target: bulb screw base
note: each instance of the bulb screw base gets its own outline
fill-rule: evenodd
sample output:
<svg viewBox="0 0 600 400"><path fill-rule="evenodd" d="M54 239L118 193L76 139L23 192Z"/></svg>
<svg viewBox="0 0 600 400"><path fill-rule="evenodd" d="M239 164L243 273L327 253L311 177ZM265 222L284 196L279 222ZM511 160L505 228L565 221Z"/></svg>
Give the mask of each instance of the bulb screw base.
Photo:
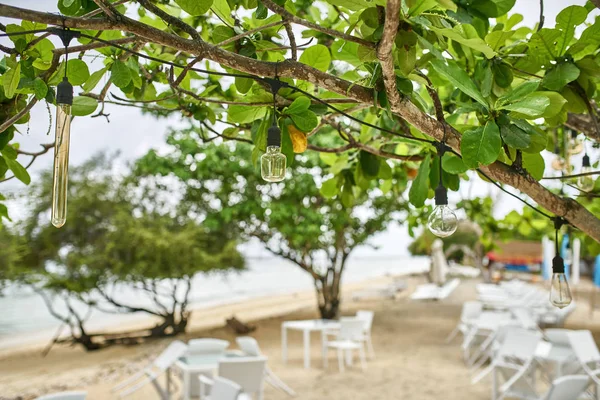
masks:
<svg viewBox="0 0 600 400"><path fill-rule="evenodd" d="M559 255L558 255L553 258L552 263L552 267L553 273L564 273L565 271L565 267L563 258Z"/></svg>
<svg viewBox="0 0 600 400"><path fill-rule="evenodd" d="M73 105L73 86L69 82L67 77L64 77L62 81L57 85L57 89L56 102L58 104L62 104Z"/></svg>
<svg viewBox="0 0 600 400"><path fill-rule="evenodd" d="M276 125L272 125L268 130L267 143L267 147L273 146L278 147L282 146L281 145L281 132L280 128Z"/></svg>
<svg viewBox="0 0 600 400"><path fill-rule="evenodd" d="M448 199L447 190L444 186L440 184L435 190L435 204L438 205L447 205L448 203Z"/></svg>
<svg viewBox="0 0 600 400"><path fill-rule="evenodd" d="M582 163L582 167L590 167L591 165L590 158L587 153L583 156Z"/></svg>

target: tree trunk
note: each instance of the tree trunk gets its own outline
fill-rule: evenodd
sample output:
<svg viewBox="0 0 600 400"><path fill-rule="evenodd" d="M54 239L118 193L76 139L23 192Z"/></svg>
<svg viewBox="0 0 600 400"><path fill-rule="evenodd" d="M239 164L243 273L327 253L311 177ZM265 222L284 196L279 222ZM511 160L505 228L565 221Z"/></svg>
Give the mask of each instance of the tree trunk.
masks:
<svg viewBox="0 0 600 400"><path fill-rule="evenodd" d="M339 315L339 307L341 302L339 286L340 284L340 280L335 280L329 284L323 281L316 282L316 291L318 302L318 307L320 315L322 319L336 319Z"/></svg>
<svg viewBox="0 0 600 400"><path fill-rule="evenodd" d="M187 326L188 321L189 317L189 313L183 313L181 317L177 322L175 314L169 314L163 315L163 321L155 326L150 330L151 334L149 335L152 337L166 337L175 336L181 333L184 333Z"/></svg>

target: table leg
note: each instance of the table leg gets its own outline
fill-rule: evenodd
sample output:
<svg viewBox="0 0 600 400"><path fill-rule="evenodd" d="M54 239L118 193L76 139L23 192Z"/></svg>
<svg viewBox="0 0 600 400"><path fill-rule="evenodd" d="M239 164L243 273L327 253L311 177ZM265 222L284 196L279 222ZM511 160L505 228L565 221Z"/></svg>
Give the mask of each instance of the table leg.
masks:
<svg viewBox="0 0 600 400"><path fill-rule="evenodd" d="M166 373L166 390L165 399L168 400L170 399L171 387L171 368L167 368Z"/></svg>
<svg viewBox="0 0 600 400"><path fill-rule="evenodd" d="M496 400L497 396L497 370L498 369L494 368L492 370L492 394L491 398L492 400Z"/></svg>
<svg viewBox="0 0 600 400"><path fill-rule="evenodd" d="M190 400L191 396L191 386L190 377L191 373L190 372L186 370L183 374L183 399L186 400Z"/></svg>
<svg viewBox="0 0 600 400"><path fill-rule="evenodd" d="M282 339L282 360L284 364L287 362L287 331L286 327L282 325L282 329L281 333Z"/></svg>
<svg viewBox="0 0 600 400"><path fill-rule="evenodd" d="M307 369L311 368L310 367L310 331L308 330L304 330L303 332L304 352L304 367Z"/></svg>

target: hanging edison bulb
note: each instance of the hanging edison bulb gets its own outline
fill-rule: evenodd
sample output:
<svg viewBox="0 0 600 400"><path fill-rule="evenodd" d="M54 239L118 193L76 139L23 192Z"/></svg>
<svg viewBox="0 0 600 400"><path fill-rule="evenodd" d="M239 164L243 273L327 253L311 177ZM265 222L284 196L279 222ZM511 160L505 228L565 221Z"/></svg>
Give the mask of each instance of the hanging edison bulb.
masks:
<svg viewBox="0 0 600 400"><path fill-rule="evenodd" d="M427 224L430 231L435 235L442 238L452 235L456 230L458 226L458 219L455 213L448 205L448 201L447 190L443 183L443 175L442 160L447 147L446 146L443 140L442 142L436 145L438 151L439 165L439 182L438 186L435 190L435 202L436 206L428 218L428 222ZM444 133L444 139L446 135Z"/></svg>
<svg viewBox="0 0 600 400"><path fill-rule="evenodd" d="M263 179L268 182L279 182L284 180L286 171L286 156L281 153L281 131L275 122L268 130L267 144L266 153L261 156L261 174Z"/></svg>
<svg viewBox="0 0 600 400"><path fill-rule="evenodd" d="M593 190L595 182L593 175L585 175L578 178L578 185L580 189L586 192ZM581 174L592 172L591 164L590 159L587 153L583 157Z"/></svg>
<svg viewBox="0 0 600 400"><path fill-rule="evenodd" d="M53 180L52 203L52 210L51 221L54 226L58 228L62 227L66 223L67 209L68 171L71 119L71 108L73 101L73 88L65 75L62 82L58 84L56 100L57 107L54 157Z"/></svg>
<svg viewBox="0 0 600 400"><path fill-rule="evenodd" d="M553 273L551 282L550 299L551 304L561 309L570 305L572 301L572 297L569 285L565 273L564 259L558 255L553 258Z"/></svg>
<svg viewBox="0 0 600 400"><path fill-rule="evenodd" d="M581 153L583 150L583 142L576 130L570 130L567 148L567 152L572 155Z"/></svg>

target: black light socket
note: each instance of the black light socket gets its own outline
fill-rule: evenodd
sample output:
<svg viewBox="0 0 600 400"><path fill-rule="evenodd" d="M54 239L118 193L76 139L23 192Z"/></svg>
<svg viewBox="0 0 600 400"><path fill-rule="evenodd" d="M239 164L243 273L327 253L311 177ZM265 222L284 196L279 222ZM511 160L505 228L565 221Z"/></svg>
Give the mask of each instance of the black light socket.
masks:
<svg viewBox="0 0 600 400"><path fill-rule="evenodd" d="M438 205L447 205L448 203L447 189L442 185L439 185L435 190L435 204Z"/></svg>
<svg viewBox="0 0 600 400"><path fill-rule="evenodd" d="M73 103L73 86L69 82L67 77L64 77L62 81L57 85L57 89L56 102L57 104L61 104L72 105Z"/></svg>
<svg viewBox="0 0 600 400"><path fill-rule="evenodd" d="M590 158L587 153L583 156L582 165L582 167L591 167Z"/></svg>
<svg viewBox="0 0 600 400"><path fill-rule="evenodd" d="M564 273L565 271L565 267L563 258L559 255L558 255L553 258L552 263L552 267L553 273Z"/></svg>
<svg viewBox="0 0 600 400"><path fill-rule="evenodd" d="M276 125L272 125L268 130L267 143L267 147L275 146L276 147L280 147L281 145L281 132L280 128Z"/></svg>

